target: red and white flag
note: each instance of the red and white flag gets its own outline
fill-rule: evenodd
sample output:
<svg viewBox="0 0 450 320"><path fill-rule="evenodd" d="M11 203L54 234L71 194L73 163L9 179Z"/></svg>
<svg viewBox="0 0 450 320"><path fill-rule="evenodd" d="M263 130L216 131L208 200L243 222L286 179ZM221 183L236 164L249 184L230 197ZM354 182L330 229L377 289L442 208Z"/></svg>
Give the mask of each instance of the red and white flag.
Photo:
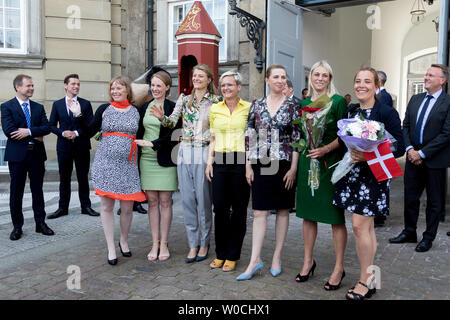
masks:
<svg viewBox="0 0 450 320"><path fill-rule="evenodd" d="M389 140L378 145L377 149L373 152L364 152L364 156L372 172L378 181L382 181L403 175L403 173L394 156L391 150Z"/></svg>

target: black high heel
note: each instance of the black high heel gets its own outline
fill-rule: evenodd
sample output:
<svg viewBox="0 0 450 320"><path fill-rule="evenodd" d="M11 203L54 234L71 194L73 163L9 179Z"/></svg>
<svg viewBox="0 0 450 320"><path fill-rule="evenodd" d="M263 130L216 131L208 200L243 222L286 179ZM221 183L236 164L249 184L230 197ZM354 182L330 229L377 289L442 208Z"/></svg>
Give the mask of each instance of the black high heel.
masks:
<svg viewBox="0 0 450 320"><path fill-rule="evenodd" d="M205 256L201 256L197 255L195 259L195 261L200 262L204 260L208 257L210 246L208 243L207 252Z"/></svg>
<svg viewBox="0 0 450 320"><path fill-rule="evenodd" d="M370 289L369 288L367 285L360 281L358 283L368 289L368 292L364 295L359 294L354 292L354 291L349 290L346 295L346 299L349 300L356 300L358 301L367 299L371 298L372 295L376 293L376 288Z"/></svg>
<svg viewBox="0 0 450 320"><path fill-rule="evenodd" d="M327 291L331 291L338 290L340 288L342 281L345 276L345 269L342 274L340 282L337 285L333 285L329 283L329 281L324 285L324 289Z"/></svg>
<svg viewBox="0 0 450 320"><path fill-rule="evenodd" d="M315 268L316 268L316 264L315 260L313 260L313 264L307 275L302 276L299 272L297 275L295 281L301 283L299 282L304 282L308 281L310 275L313 276Z"/></svg>
<svg viewBox="0 0 450 320"><path fill-rule="evenodd" d="M116 265L118 263L118 259L116 258L111 260L107 259L108 263L108 264L112 265Z"/></svg>
<svg viewBox="0 0 450 320"><path fill-rule="evenodd" d="M131 251L125 252L124 253L121 247L120 240L119 242L119 247L121 252L124 257L131 257L132 255Z"/></svg>

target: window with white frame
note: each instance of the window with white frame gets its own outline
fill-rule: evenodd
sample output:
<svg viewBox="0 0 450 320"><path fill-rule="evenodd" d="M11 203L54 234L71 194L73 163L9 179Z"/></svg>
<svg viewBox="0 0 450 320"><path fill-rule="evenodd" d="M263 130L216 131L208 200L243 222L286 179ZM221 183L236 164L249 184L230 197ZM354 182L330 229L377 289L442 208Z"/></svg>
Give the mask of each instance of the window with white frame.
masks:
<svg viewBox="0 0 450 320"><path fill-rule="evenodd" d="M227 30L226 26L227 24L228 8L226 0L204 0L202 3L222 37L222 38L219 44L219 61L226 61L227 57ZM169 4L169 33L171 36L168 43L169 47L169 63L173 64L178 62L178 52L177 41L175 37L175 34L181 24L195 1L174 1Z"/></svg>
<svg viewBox="0 0 450 320"><path fill-rule="evenodd" d="M26 31L26 9L25 0L0 0L0 53L27 53L25 33Z"/></svg>

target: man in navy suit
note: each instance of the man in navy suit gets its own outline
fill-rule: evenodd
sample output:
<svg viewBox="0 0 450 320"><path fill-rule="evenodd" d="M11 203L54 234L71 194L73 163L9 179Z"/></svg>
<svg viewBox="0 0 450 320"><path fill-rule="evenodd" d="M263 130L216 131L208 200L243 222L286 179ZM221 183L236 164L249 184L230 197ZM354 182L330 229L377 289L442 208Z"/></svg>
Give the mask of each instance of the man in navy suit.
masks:
<svg viewBox="0 0 450 320"><path fill-rule="evenodd" d="M426 72L424 85L427 92L415 95L411 99L407 107L403 124L403 133L405 141L407 156L404 179L404 229L399 236L389 239L390 243L418 242L416 232L420 206L420 198L425 188L427 194L426 217L426 228L421 241L416 247L416 252L426 252L432 247L432 243L436 236L440 217L444 209L446 198L445 192L446 180L446 171L450 164L450 95L446 94L443 89L449 77L448 66L433 64Z"/></svg>
<svg viewBox="0 0 450 320"><path fill-rule="evenodd" d="M377 91L377 97L380 101L382 103L391 107L393 107L393 100L390 94L386 91L385 87L384 87L387 80L387 76L385 72L381 71L377 71L378 75L380 79L380 87Z"/></svg>
<svg viewBox="0 0 450 320"><path fill-rule="evenodd" d="M95 211L91 208L91 202L89 196L89 184L88 177L90 162L90 137L83 133L69 108L72 104L77 103L80 105L82 113L86 117L88 122L92 121L93 113L91 103L87 100L78 97L80 86L79 76L76 74L70 74L64 78L64 86L66 93L65 97L54 102L51 113L49 123L51 131L57 136L57 151L60 180L59 190L60 194L59 203L59 208L52 214L47 217L51 219L57 218L68 214L69 205L71 193L71 177L73 169L73 163L75 162L76 171L78 183L78 191L81 209L81 213L93 216L99 216L99 213Z"/></svg>
<svg viewBox="0 0 450 320"><path fill-rule="evenodd" d="M283 90L283 94L288 98L292 99L295 105L301 106L301 99L300 99L294 95L294 89L291 80L287 79L285 88Z"/></svg>
<svg viewBox="0 0 450 320"><path fill-rule="evenodd" d="M50 236L55 234L45 223L46 212L43 191L43 182L45 170L46 152L42 137L50 133L48 122L43 105L30 100L34 92L34 85L30 76L19 74L13 81L14 88L17 93L16 97L6 102L1 105L1 122L2 128L7 138L4 160L8 162L11 181L10 186L10 212L14 228L10 235L11 240L19 240L22 235L22 227L24 223L22 208L23 197L27 174L29 178L32 197L32 205L36 227L35 232Z"/></svg>
<svg viewBox="0 0 450 320"><path fill-rule="evenodd" d="M385 72L381 71L377 71L380 81L380 87L377 91L377 99L383 104L388 106L393 107L393 101L391 96L386 90L384 86L387 80L387 76ZM375 227L383 227L385 223L386 217L382 215L376 215L374 219L374 223Z"/></svg>

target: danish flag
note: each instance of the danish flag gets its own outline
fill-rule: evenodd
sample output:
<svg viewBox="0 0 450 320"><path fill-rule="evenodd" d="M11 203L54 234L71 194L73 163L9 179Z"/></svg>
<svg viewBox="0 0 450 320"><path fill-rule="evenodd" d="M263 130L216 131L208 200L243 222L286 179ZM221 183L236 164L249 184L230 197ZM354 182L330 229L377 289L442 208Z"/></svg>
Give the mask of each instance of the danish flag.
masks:
<svg viewBox="0 0 450 320"><path fill-rule="evenodd" d="M391 150L389 140L378 145L374 152L364 152L364 156L372 172L378 181L382 181L403 175L403 173L394 156Z"/></svg>

